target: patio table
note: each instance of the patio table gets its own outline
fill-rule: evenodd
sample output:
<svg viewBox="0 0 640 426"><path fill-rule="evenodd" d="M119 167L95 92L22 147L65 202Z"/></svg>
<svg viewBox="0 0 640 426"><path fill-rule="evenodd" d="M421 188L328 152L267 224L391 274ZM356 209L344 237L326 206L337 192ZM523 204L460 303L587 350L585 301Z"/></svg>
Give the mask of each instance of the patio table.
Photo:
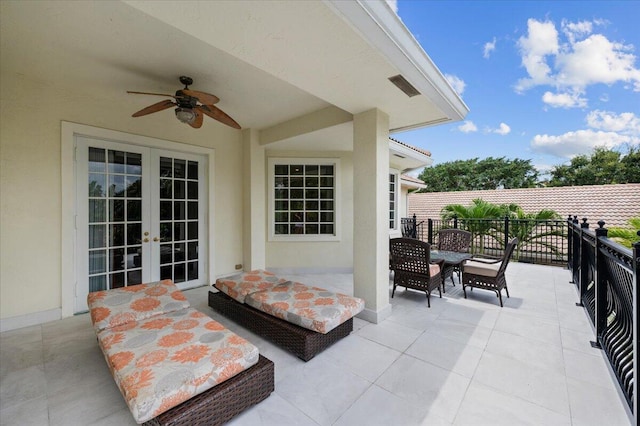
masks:
<svg viewBox="0 0 640 426"><path fill-rule="evenodd" d="M431 250L430 257L432 261L444 260L444 268L442 282L443 292L446 292L444 284L447 277L450 277L454 286L453 273L454 269L457 269L458 277L460 281L460 272L463 261L473 258L470 253L465 253L440 250Z"/></svg>

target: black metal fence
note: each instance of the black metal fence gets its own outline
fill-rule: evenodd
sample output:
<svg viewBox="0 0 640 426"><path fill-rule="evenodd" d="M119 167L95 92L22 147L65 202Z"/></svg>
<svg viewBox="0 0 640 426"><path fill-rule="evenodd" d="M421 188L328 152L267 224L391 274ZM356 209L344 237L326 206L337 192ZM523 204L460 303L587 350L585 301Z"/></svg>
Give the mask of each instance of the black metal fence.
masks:
<svg viewBox="0 0 640 426"><path fill-rule="evenodd" d="M402 236L408 238L413 238L423 240L424 228L424 222L418 222L415 214L412 218L401 218L401 228Z"/></svg>
<svg viewBox="0 0 640 426"><path fill-rule="evenodd" d="M459 219L455 217L449 220L433 219L426 219L426 233L424 228L425 222L418 223L415 215L411 218L402 218L403 235L422 240L437 245L438 241L438 232L443 229L455 228L470 231L472 235L471 253L501 256L507 241L516 236L520 242L514 254L514 259L522 262L552 265L566 265L568 253L567 240L567 224L565 220L548 220L514 219L507 217L500 219Z"/></svg>
<svg viewBox="0 0 640 426"><path fill-rule="evenodd" d="M568 265L579 293L579 305L584 307L595 329L596 341L591 343L604 351L638 425L638 390L637 386L638 368L638 291L640 284L640 241L630 250L607 238L607 230L603 221L598 222L599 227L594 230L589 229L586 217L580 224L575 216L567 221Z"/></svg>

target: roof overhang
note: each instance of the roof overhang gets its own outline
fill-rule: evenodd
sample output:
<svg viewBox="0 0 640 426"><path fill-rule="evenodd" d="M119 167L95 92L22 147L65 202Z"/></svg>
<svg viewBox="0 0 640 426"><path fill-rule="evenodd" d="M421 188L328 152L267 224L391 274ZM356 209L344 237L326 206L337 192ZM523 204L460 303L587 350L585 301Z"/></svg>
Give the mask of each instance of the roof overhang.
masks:
<svg viewBox="0 0 640 426"><path fill-rule="evenodd" d="M392 167L404 172L424 167L429 166L433 163L433 159L428 155L415 149L391 139L390 138L389 143L390 150L389 155L390 163Z"/></svg>
<svg viewBox="0 0 640 426"><path fill-rule="evenodd" d="M416 178L413 178L409 176L405 175L401 175L400 181L402 187L405 187L410 190L414 190L423 189L427 188L427 185L422 181Z"/></svg>
<svg viewBox="0 0 640 426"><path fill-rule="evenodd" d="M327 0L323 1L260 2L252 1L125 1L2 2L1 28L2 74L19 78L29 78L43 85L52 85L92 97L121 103L126 111L122 118L152 102L148 97L128 95L126 90L172 93L179 88L178 75L188 75L194 78L194 89L213 93L221 99L219 106L245 128L270 129L298 118L326 111L336 111L336 126L347 129L344 123L349 116L376 108L389 115L390 130L394 131L463 119L468 110L398 17L385 2ZM422 94L410 98L387 79L400 74ZM297 130L299 135L322 130L311 126ZM144 120L164 120L166 115L155 113ZM296 135L286 130L282 134L289 138Z"/></svg>

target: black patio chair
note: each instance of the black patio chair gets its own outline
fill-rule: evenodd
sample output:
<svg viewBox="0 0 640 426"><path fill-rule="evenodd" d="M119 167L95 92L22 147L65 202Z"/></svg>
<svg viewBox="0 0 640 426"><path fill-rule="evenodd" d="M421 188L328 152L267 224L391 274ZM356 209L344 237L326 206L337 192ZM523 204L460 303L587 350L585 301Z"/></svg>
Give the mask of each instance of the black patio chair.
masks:
<svg viewBox="0 0 640 426"><path fill-rule="evenodd" d="M466 287L477 288L494 291L497 295L499 299L501 308L503 305L501 290L504 288L508 297L510 297L505 276L505 271L514 250L518 242L518 238L514 238L509 241L506 247L502 258L475 257L465 262L462 268L462 281L464 296L467 299Z"/></svg>
<svg viewBox="0 0 640 426"><path fill-rule="evenodd" d="M394 281L392 295L393 299L396 287L400 286L410 289L424 291L427 297L428 307L430 307L430 294L432 290L438 289L441 298L442 297L441 286L444 261L436 263L430 263L430 244L422 241L410 238L395 238L390 240L390 246L391 268L394 273Z"/></svg>
<svg viewBox="0 0 640 426"><path fill-rule="evenodd" d="M458 229L443 229L438 232L438 237L437 250L449 251L463 253L469 253L471 244L472 236L471 232ZM443 276L443 282L448 277L450 277L453 285L456 286L453 277L453 272L456 272L460 281L460 266L454 265L449 267L446 267Z"/></svg>

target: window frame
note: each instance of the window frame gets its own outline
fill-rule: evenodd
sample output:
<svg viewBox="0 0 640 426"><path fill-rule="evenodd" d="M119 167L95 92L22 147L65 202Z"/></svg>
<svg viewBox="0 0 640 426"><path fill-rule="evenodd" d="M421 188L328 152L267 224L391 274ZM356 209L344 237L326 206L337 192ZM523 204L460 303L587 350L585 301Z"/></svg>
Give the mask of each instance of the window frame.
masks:
<svg viewBox="0 0 640 426"><path fill-rule="evenodd" d="M391 211L392 211L390 207L391 199L388 200L389 204L388 211L390 213L389 220L389 231L397 231L399 228L399 217L400 183L400 171L393 169L389 169L389 195L391 195L391 176L395 177L395 182L394 201L393 199L394 207L393 211L394 215L394 225L395 226L391 227Z"/></svg>
<svg viewBox="0 0 640 426"><path fill-rule="evenodd" d="M268 157L268 181L267 185L268 197L268 241L273 242L318 242L341 241L341 170L339 158L324 158L276 157ZM334 234L288 234L284 235L275 233L275 169L276 165L313 165L322 166L331 165L334 169L334 197L333 204Z"/></svg>

